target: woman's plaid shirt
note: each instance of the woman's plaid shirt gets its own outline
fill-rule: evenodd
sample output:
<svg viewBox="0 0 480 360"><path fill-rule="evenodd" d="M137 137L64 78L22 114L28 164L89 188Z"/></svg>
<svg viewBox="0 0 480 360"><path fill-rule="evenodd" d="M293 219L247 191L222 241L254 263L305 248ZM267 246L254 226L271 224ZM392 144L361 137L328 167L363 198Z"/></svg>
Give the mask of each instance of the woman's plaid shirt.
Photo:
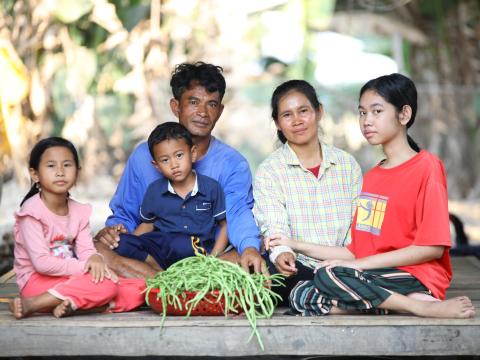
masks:
<svg viewBox="0 0 480 360"><path fill-rule="evenodd" d="M286 144L275 151L260 165L256 173L254 184L254 215L262 236L280 233L298 241L304 241L322 245L337 246L346 246L350 241L350 228L356 208L358 196L362 185L362 175L360 167L353 156L344 151L321 142L322 156L323 160L317 177L301 165L294 151ZM298 255L298 260L308 266L315 266L316 261L304 255Z"/></svg>

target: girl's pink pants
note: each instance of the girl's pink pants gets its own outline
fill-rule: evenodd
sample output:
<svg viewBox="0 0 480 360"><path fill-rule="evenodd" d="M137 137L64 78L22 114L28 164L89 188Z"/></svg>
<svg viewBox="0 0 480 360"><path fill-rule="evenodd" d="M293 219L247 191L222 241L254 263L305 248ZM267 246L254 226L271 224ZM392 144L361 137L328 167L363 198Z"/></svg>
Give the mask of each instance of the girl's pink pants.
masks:
<svg viewBox="0 0 480 360"><path fill-rule="evenodd" d="M108 304L107 311L114 312L123 312L132 310L142 305L145 299L144 291L146 282L142 279L133 279L119 278L119 282L115 283L109 279L105 279L97 284L93 282L90 273L68 276L50 276L37 273L34 273L21 291L22 297L26 297L37 296L43 293L47 292L55 297L63 300L69 299L73 310L97 308Z"/></svg>

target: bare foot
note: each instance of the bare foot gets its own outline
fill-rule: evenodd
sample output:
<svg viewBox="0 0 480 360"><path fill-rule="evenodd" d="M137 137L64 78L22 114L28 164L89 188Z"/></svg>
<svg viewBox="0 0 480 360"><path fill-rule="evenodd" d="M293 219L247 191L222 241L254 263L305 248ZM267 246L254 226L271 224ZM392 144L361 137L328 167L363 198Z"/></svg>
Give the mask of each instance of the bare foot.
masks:
<svg viewBox="0 0 480 360"><path fill-rule="evenodd" d="M430 295L424 293L418 292L414 292L416 293L411 293L405 296L415 300L426 301L442 301Z"/></svg>
<svg viewBox="0 0 480 360"><path fill-rule="evenodd" d="M55 317L59 318L71 315L74 311L71 305L70 300L66 299L54 308L52 312Z"/></svg>
<svg viewBox="0 0 480 360"><path fill-rule="evenodd" d="M334 315L349 315L358 314L361 312L354 310L347 310L340 308L336 306L332 306L330 310L329 314Z"/></svg>
<svg viewBox="0 0 480 360"><path fill-rule="evenodd" d="M239 264L240 264L240 256L236 250L234 249L232 249L232 250L219 256L220 259L234 263Z"/></svg>
<svg viewBox="0 0 480 360"><path fill-rule="evenodd" d="M105 245L97 241L95 244L97 251L103 255L105 261L110 269L112 269L118 276L126 278L142 278L140 279L151 278L156 275L157 271L148 264L144 262L120 256L112 250Z"/></svg>
<svg viewBox="0 0 480 360"><path fill-rule="evenodd" d="M470 299L465 296L450 299L443 301L436 302L430 301L418 301L418 307L415 307L413 313L419 316L429 317L444 318L470 318L475 316L475 309Z"/></svg>
<svg viewBox="0 0 480 360"><path fill-rule="evenodd" d="M17 297L18 298L15 298L9 302L9 309L16 319L21 319L29 315L24 312L24 308L23 303L21 298Z"/></svg>
<svg viewBox="0 0 480 360"><path fill-rule="evenodd" d="M145 263L151 266L153 270L159 272L164 270L161 267L152 256L148 255L145 261Z"/></svg>

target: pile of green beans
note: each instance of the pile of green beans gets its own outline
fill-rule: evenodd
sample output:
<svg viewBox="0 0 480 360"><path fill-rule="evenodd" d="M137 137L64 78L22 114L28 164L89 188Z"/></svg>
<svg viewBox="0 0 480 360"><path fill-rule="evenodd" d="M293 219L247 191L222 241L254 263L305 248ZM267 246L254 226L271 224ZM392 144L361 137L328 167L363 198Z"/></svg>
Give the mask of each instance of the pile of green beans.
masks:
<svg viewBox="0 0 480 360"><path fill-rule="evenodd" d="M211 256L200 255L183 259L177 262L164 271L157 273L153 278L147 279L146 301L149 306L148 295L152 289L159 289L157 297L162 303L162 327L165 319L167 304L172 305L177 309L182 309L181 296L184 300L186 291L196 293L195 297L186 302L187 317L204 296L214 290L219 292L216 302L223 300L225 305L223 310L226 317L228 313L238 313L238 307L244 312L252 328L252 332L248 340L249 342L255 334L263 351L264 348L257 327L257 319L272 317L277 301L282 298L272 291L270 287L275 286L284 286L282 280L284 276L280 274L268 276L260 273L248 274L239 265Z"/></svg>

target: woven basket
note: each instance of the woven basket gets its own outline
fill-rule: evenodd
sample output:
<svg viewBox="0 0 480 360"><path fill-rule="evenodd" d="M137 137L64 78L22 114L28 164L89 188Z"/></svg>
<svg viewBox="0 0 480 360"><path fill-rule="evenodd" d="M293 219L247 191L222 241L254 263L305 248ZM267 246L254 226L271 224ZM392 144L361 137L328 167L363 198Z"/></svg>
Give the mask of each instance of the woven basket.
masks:
<svg viewBox="0 0 480 360"><path fill-rule="evenodd" d="M190 315L195 316L223 316L224 314L225 302L223 297L218 300L219 292L214 290L206 294L191 311ZM175 308L174 305L167 304L166 315L174 315L183 316L187 315L189 309L185 304L196 296L197 292L191 292L185 291L185 297L179 296L181 304L181 308ZM148 295L149 304L153 310L159 313L163 313L163 308L162 299L158 297L159 289L152 289ZM238 313L230 312L234 314L243 312L238 302L234 307Z"/></svg>

